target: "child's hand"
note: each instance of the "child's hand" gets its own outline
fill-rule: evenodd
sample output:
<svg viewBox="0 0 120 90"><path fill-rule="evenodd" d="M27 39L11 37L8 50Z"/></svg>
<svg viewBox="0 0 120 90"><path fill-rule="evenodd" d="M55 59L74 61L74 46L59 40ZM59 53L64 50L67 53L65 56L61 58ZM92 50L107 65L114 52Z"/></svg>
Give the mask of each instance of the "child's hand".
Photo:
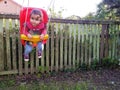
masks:
<svg viewBox="0 0 120 90"><path fill-rule="evenodd" d="M42 33L40 36L41 41L42 40L44 39L44 35Z"/></svg>
<svg viewBox="0 0 120 90"><path fill-rule="evenodd" d="M30 34L27 35L28 38L32 38L32 35Z"/></svg>

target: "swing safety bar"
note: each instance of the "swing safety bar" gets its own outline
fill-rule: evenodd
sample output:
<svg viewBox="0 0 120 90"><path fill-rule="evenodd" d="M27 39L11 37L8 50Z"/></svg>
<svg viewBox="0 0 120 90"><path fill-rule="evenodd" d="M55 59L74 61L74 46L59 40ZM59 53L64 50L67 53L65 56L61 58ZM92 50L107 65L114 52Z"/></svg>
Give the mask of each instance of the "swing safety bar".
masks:
<svg viewBox="0 0 120 90"><path fill-rule="evenodd" d="M26 35L22 34L20 36L21 40L24 40L29 41L33 43L33 46L36 46L38 42L42 41L41 40L39 35L33 35L32 38L28 38ZM43 40L48 40L49 36L47 33L46 35L45 35Z"/></svg>

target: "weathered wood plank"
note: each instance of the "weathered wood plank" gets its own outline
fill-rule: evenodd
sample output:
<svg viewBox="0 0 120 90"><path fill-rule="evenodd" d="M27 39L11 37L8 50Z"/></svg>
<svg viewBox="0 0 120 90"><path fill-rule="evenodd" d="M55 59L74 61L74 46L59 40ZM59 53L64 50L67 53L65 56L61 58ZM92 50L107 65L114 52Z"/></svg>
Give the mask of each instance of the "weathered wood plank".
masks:
<svg viewBox="0 0 120 90"><path fill-rule="evenodd" d="M71 45L72 47L72 39L71 41L72 37L72 27L70 23L69 25L69 40L68 38L69 42L69 46L68 44L69 48L68 51L69 49L68 56L69 54L68 60L68 64L70 70L71 68L71 64L72 66L71 62L72 54L71 55L72 49Z"/></svg>
<svg viewBox="0 0 120 90"><path fill-rule="evenodd" d="M23 73L23 53L22 44L20 39L20 35L21 34L17 33L18 39L17 37L18 43L18 51L17 49L18 53L18 67L19 75L22 75Z"/></svg>
<svg viewBox="0 0 120 90"><path fill-rule="evenodd" d="M97 44L96 33L97 33L96 30L96 25L91 25L93 26L92 30L93 36L93 60L97 59L96 58L96 54L97 56L96 51L96 42Z"/></svg>
<svg viewBox="0 0 120 90"><path fill-rule="evenodd" d="M50 43L49 45L50 40L50 36L48 40L47 39L46 48L46 66L48 69L45 71L49 72L50 68L49 70L49 62L50 64L49 60L50 62L50 56L49 58L50 52L49 54L50 48ZM48 29L47 31L48 35L50 31ZM49 29L49 26L48 27Z"/></svg>
<svg viewBox="0 0 120 90"><path fill-rule="evenodd" d="M68 56L67 52L68 44L67 45L68 40L67 42L68 38L68 26L66 25L64 25L64 69L67 69L68 68L67 61L68 63L67 58L67 54Z"/></svg>
<svg viewBox="0 0 120 90"><path fill-rule="evenodd" d="M12 40L11 39L12 45L11 43L12 47L11 49L12 53L11 56L12 54L12 61L11 59L12 63L12 67L15 71L17 68L17 60L18 62L17 57L17 44L16 40L17 36L16 37L16 32L19 32L17 31L18 29L16 26L17 23L16 20L10 19L10 26L11 24L10 29L11 29L10 36Z"/></svg>
<svg viewBox="0 0 120 90"><path fill-rule="evenodd" d="M112 39L111 41L112 37L112 25L109 25L109 38L110 36L109 41L109 51L108 54L109 52L109 57L112 58Z"/></svg>
<svg viewBox="0 0 120 90"><path fill-rule="evenodd" d="M58 27L59 29L59 24L55 24L56 33L55 44L56 45L55 48L55 70L58 71L59 69L59 34Z"/></svg>
<svg viewBox="0 0 120 90"><path fill-rule="evenodd" d="M39 62L41 62L40 58L39 60L38 58L38 54L37 50L36 50L35 63L36 67L35 65L36 73L40 72L39 71L39 65L40 67ZM36 49L37 49L37 48L36 47Z"/></svg>
<svg viewBox="0 0 120 90"><path fill-rule="evenodd" d="M9 30L6 29L6 53L7 65L8 70L11 70L11 62L12 64L11 59L11 51L10 48L11 50L10 46L11 48L10 43L10 35Z"/></svg>
<svg viewBox="0 0 120 90"><path fill-rule="evenodd" d="M117 50L118 46L118 42L119 36L118 37L119 33L119 27L116 23L115 28L115 54L114 58L119 58L117 52L118 52L118 48ZM108 27L108 29L109 29L109 28ZM108 38L109 40L109 37Z"/></svg>
<svg viewBox="0 0 120 90"><path fill-rule="evenodd" d="M116 47L117 49L116 54L116 58L120 59L120 48L119 50L120 46L120 25L118 23L116 27L117 27L116 30L117 28L116 32L117 31L116 35L117 33L116 38L117 36L116 45L117 43ZM120 64L120 63L119 62L119 64Z"/></svg>
<svg viewBox="0 0 120 90"><path fill-rule="evenodd" d="M63 70L63 24L60 24L60 70Z"/></svg>
<svg viewBox="0 0 120 90"><path fill-rule="evenodd" d="M84 61L84 36L85 38L84 33L84 26L82 24L82 28L81 39L81 65L83 65Z"/></svg>
<svg viewBox="0 0 120 90"><path fill-rule="evenodd" d="M88 46L89 51L88 54L89 52L88 57L88 65L90 66L91 65L92 57L92 35L88 34L89 42L89 48Z"/></svg>
<svg viewBox="0 0 120 90"><path fill-rule="evenodd" d="M112 59L115 55L115 36L116 38L115 33L115 25L112 25Z"/></svg>
<svg viewBox="0 0 120 90"><path fill-rule="evenodd" d="M73 56L72 61L72 66L74 67L71 67L75 69L76 57L75 58L76 52L76 25L72 24L72 28L73 36L73 40L72 49L73 47L72 51L73 49L72 54L72 58Z"/></svg>
<svg viewBox="0 0 120 90"><path fill-rule="evenodd" d="M17 49L16 44L16 29L13 29L14 32L13 33L11 39L12 37L12 59L13 69L16 70L17 68L17 64L16 66L17 62L17 58L16 49Z"/></svg>
<svg viewBox="0 0 120 90"><path fill-rule="evenodd" d="M85 23L84 28L85 35L84 38L84 55L85 53L84 58L85 60L84 61L87 66L88 62L88 31L89 29L87 25Z"/></svg>
<svg viewBox="0 0 120 90"><path fill-rule="evenodd" d="M106 27L105 23L104 25L103 23L102 26L101 36L100 45L100 64L103 62L101 60L103 59L104 55L103 56L104 52L104 31Z"/></svg>
<svg viewBox="0 0 120 90"><path fill-rule="evenodd" d="M4 60L5 62L4 57L5 57L4 54L4 49L3 45L4 47L3 43L4 45L3 32L3 23L1 19L0 22L0 71L3 71L4 69Z"/></svg>
<svg viewBox="0 0 120 90"><path fill-rule="evenodd" d="M54 65L55 61L54 63L54 39L55 41L54 37L55 27L53 22L51 25L51 51L50 49L51 55L51 71L53 71Z"/></svg>
<svg viewBox="0 0 120 90"><path fill-rule="evenodd" d="M77 49L76 53L77 57L76 55L77 59L77 69L80 65L80 45L81 41L80 43L80 37L81 25L77 24L77 30L78 28L77 33L78 31L77 35L78 33L76 40L77 38L77 46L76 49L77 47L76 51Z"/></svg>
<svg viewBox="0 0 120 90"><path fill-rule="evenodd" d="M44 49L42 52L41 62L42 72L41 70L42 74L45 70L45 58ZM38 57L37 56L37 58L38 58Z"/></svg>
<svg viewBox="0 0 120 90"><path fill-rule="evenodd" d="M91 56L92 44L92 35L89 34L91 34L90 30L91 32L91 25L88 25L88 61L87 61L89 68L91 64Z"/></svg>
<svg viewBox="0 0 120 90"><path fill-rule="evenodd" d="M30 63L30 61L26 62L28 61L24 61L25 67L25 74L28 74L29 73L28 68L29 70L29 66L28 66ZM31 59L30 58L30 60L31 60Z"/></svg>
<svg viewBox="0 0 120 90"><path fill-rule="evenodd" d="M31 57L30 64L30 73L33 74L34 72L34 62L35 62L34 58L35 54L34 56L35 52L36 51L33 51L30 56L31 56L30 59Z"/></svg>
<svg viewBox="0 0 120 90"><path fill-rule="evenodd" d="M104 19L104 21L100 20L80 20L66 19L62 19L54 18L50 18L50 22L54 23L52 22L57 23L68 23L81 24L119 24L120 22L120 21L108 20L105 21ZM3 18L10 19L8 18L15 19L19 19L19 15L3 14L0 14L0 19Z"/></svg>
<svg viewBox="0 0 120 90"><path fill-rule="evenodd" d="M7 71L2 71L1 70L0 75L7 75L14 74L18 74L18 70L11 70Z"/></svg>
<svg viewBox="0 0 120 90"><path fill-rule="evenodd" d="M100 35L101 29L100 25L97 25L97 36L96 34L97 42L97 54L96 57L98 61L100 58L99 53L100 55Z"/></svg>

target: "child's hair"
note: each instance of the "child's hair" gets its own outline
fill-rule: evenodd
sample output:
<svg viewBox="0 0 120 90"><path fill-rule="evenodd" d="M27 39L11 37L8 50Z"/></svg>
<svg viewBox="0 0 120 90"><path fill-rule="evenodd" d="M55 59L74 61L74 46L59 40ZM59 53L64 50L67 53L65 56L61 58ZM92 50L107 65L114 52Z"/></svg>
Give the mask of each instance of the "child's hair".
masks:
<svg viewBox="0 0 120 90"><path fill-rule="evenodd" d="M42 15L41 11L37 9L33 9L30 14L30 16L33 14L40 15L41 18L42 16Z"/></svg>

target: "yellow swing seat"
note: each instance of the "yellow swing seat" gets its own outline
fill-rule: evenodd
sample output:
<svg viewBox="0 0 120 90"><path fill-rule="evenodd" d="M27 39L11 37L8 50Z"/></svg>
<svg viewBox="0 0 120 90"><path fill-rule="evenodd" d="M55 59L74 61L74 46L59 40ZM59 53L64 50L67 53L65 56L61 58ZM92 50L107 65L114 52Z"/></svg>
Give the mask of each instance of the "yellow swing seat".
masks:
<svg viewBox="0 0 120 90"><path fill-rule="evenodd" d="M33 46L36 46L38 42L42 41L41 40L39 35L33 35L32 38L28 38L26 35L22 34L20 36L21 40L23 40L28 41L33 43ZM43 40L47 40L49 37L49 35L47 34L45 35Z"/></svg>

